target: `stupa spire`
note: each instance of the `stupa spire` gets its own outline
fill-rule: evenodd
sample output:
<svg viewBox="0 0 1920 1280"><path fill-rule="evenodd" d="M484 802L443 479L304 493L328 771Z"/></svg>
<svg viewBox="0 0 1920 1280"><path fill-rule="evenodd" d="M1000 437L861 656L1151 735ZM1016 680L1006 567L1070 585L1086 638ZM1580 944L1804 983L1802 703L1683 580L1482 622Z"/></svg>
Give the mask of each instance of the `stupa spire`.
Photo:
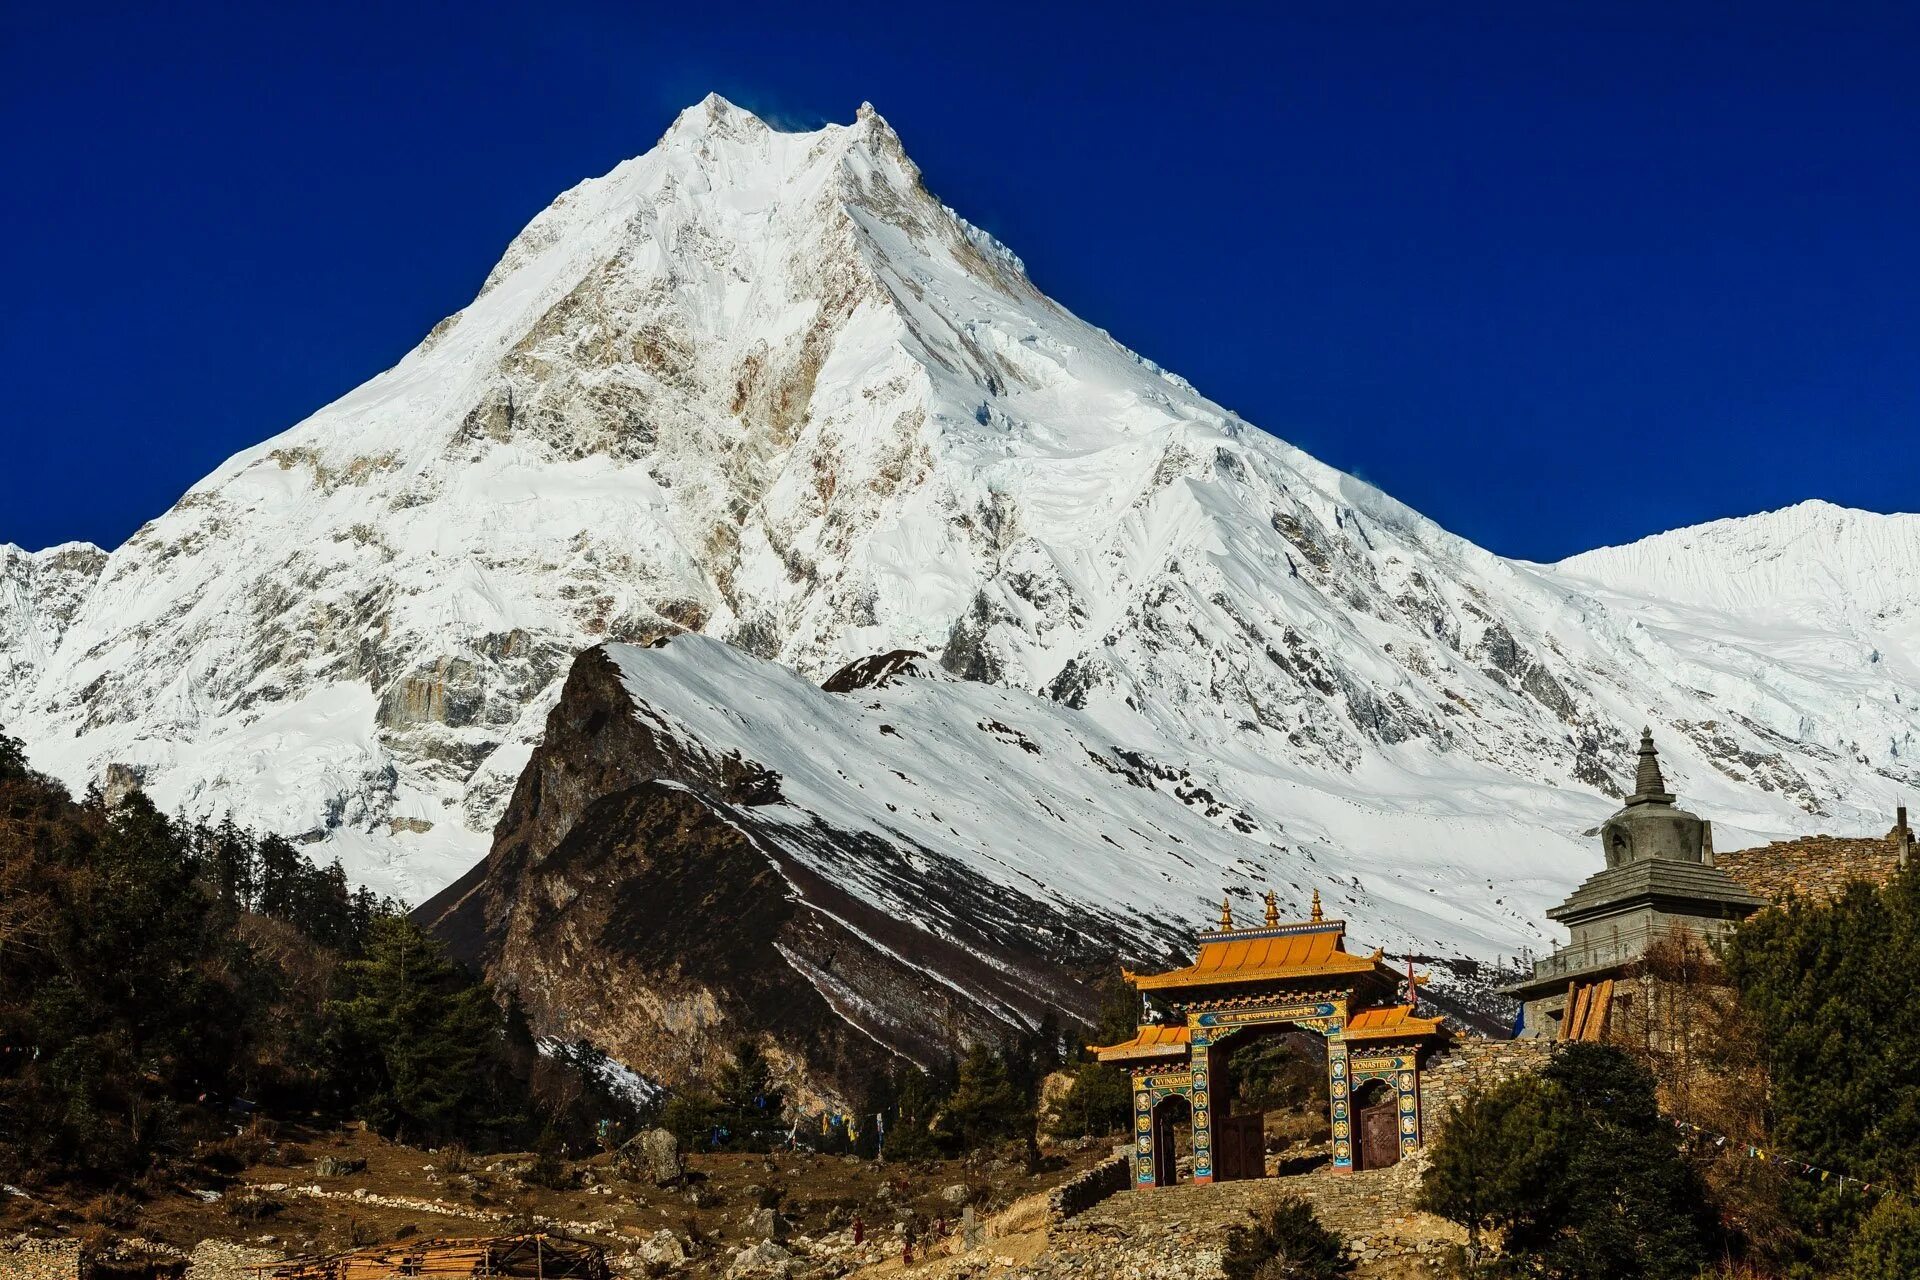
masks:
<svg viewBox="0 0 1920 1280"><path fill-rule="evenodd" d="M1674 798L1667 788L1660 766L1650 727L1644 727L1639 748L1633 793L1628 800L1629 804L1653 802L1671 804Z"/></svg>

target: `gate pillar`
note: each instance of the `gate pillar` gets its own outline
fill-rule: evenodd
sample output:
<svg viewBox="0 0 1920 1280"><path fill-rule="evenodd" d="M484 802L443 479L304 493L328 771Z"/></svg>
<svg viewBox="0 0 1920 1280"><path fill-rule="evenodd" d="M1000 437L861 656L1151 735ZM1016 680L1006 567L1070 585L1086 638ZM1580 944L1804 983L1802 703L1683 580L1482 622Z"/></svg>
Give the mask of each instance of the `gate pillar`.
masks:
<svg viewBox="0 0 1920 1280"><path fill-rule="evenodd" d="M1335 1037L1328 1040L1329 1090L1333 1158L1334 1173L1351 1173L1353 1169L1353 1139L1348 1046L1343 1038Z"/></svg>
<svg viewBox="0 0 1920 1280"><path fill-rule="evenodd" d="M1214 1118L1211 1087L1215 1057L1211 1040L1202 1040L1197 1033L1193 1041L1191 1058L1193 1075L1191 1101L1192 1105L1193 1180L1197 1184L1215 1182L1214 1147Z"/></svg>

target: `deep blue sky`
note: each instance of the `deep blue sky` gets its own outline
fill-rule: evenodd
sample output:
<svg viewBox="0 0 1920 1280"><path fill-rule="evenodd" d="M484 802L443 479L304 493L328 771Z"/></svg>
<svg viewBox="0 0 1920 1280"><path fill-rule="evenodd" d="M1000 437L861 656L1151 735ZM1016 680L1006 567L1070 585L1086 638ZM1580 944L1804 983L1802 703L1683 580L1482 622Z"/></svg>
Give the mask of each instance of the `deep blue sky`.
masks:
<svg viewBox="0 0 1920 1280"><path fill-rule="evenodd" d="M649 148L677 111L714 89L788 127L848 120L864 98L889 117L938 194L1021 253L1040 287L1230 407L1495 550L1539 559L1813 496L1880 510L1915 509L1920 468L1920 22L1898 9L1848 5L1246 5L1067 6L640 4L31 7L20 0L0 12L0 122L8 197L0 203L1 542L119 541L233 451L274 433L393 362L439 318L465 304L511 235L563 188Z"/></svg>

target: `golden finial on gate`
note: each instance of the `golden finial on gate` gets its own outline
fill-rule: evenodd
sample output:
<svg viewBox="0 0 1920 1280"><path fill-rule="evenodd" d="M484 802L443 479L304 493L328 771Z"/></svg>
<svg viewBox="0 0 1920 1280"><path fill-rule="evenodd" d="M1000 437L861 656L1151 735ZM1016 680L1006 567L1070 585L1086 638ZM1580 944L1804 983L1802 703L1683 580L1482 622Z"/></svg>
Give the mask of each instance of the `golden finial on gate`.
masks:
<svg viewBox="0 0 1920 1280"><path fill-rule="evenodd" d="M1276 893L1270 890L1265 895L1265 922L1267 927L1276 927L1279 923L1278 910Z"/></svg>
<svg viewBox="0 0 1920 1280"><path fill-rule="evenodd" d="M1324 919L1320 896L1316 886L1312 893L1311 914L1310 918L1312 922L1320 922Z"/></svg>
<svg viewBox="0 0 1920 1280"><path fill-rule="evenodd" d="M1234 927L1231 909L1230 896L1223 895L1218 926L1220 931L1231 931Z"/></svg>

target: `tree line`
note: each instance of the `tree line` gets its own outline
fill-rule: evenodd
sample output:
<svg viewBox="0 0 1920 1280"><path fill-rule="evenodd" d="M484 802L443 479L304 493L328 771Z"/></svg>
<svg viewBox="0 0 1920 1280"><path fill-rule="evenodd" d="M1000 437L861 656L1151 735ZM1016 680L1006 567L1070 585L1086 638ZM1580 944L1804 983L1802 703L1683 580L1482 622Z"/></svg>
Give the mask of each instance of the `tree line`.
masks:
<svg viewBox="0 0 1920 1280"><path fill-rule="evenodd" d="M480 1148L587 1139L609 1124L632 1124L633 1107L571 1053L541 1053L516 1006L449 959L440 944L408 919L401 904L349 886L338 863L317 868L288 841L221 822L208 825L169 818L138 791L110 808L96 790L76 800L57 782L32 770L19 741L0 733L0 1178L22 1185L64 1180L120 1184L184 1174L198 1158L255 1115L325 1123L358 1118L389 1137L425 1144L459 1141Z"/></svg>

